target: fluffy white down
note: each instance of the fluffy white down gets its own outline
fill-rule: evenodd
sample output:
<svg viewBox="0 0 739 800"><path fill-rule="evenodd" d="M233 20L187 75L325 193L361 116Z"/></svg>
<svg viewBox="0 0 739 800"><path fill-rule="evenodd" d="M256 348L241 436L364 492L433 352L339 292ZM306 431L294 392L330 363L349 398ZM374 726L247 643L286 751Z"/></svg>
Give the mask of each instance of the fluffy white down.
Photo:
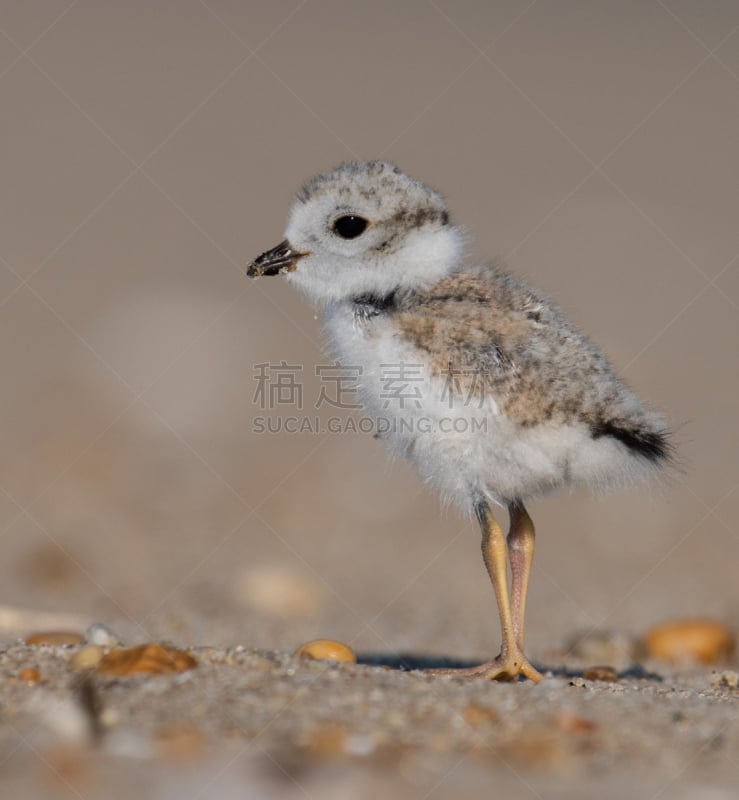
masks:
<svg viewBox="0 0 739 800"><path fill-rule="evenodd" d="M651 467L632 456L617 442L607 437L594 439L585 425L543 425L527 429L515 426L501 413L494 397L489 397L481 409L476 398L466 405L457 401L450 409L446 381L430 375L423 355L398 338L391 322L381 316L359 322L349 303L338 303L328 307L326 325L332 349L343 365L362 366L359 394L366 413L373 418L386 420L389 430L380 436L393 452L410 460L417 468L426 483L442 492L445 498L467 512L471 510L476 497L483 496L502 505L515 499L531 498L564 485L585 484L597 489L638 480ZM419 388L421 407L407 398L402 409L397 399L383 401L381 388L387 385L388 365L395 366L402 363L412 367L413 385Z"/></svg>

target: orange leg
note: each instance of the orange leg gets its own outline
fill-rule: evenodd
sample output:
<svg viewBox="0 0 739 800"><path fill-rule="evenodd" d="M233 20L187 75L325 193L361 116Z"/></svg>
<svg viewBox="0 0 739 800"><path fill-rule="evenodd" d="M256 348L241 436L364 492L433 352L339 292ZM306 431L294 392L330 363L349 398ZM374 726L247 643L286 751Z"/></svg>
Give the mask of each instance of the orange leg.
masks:
<svg viewBox="0 0 739 800"><path fill-rule="evenodd" d="M524 637L525 613L529 579L532 565L535 543L535 530L532 520L523 505L519 503L510 506L510 529L507 540L508 546L508 553L511 569L511 598L513 627L519 649L524 650Z"/></svg>
<svg viewBox="0 0 739 800"><path fill-rule="evenodd" d="M481 501L476 510L482 530L482 554L496 597L500 619L502 638L501 652L497 658L479 666L467 669L447 669L431 670L435 673L468 676L478 676L493 680L511 680L523 675L537 683L542 679L541 673L533 667L523 653L524 618L527 588L533 554L534 540L534 529L529 515L521 504L510 505L511 527L507 545L504 533L491 511L489 504ZM509 554L512 574L512 599L508 589L507 565Z"/></svg>

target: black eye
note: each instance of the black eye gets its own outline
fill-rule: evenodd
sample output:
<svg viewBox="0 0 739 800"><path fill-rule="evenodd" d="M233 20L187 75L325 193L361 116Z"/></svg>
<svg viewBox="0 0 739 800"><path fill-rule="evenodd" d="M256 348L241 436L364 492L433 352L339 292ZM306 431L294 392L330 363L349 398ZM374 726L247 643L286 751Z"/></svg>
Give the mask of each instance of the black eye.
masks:
<svg viewBox="0 0 739 800"><path fill-rule="evenodd" d="M362 217L351 215L347 215L339 218L333 223L332 229L336 234L345 239L352 239L357 237L362 234L367 227L368 221Z"/></svg>

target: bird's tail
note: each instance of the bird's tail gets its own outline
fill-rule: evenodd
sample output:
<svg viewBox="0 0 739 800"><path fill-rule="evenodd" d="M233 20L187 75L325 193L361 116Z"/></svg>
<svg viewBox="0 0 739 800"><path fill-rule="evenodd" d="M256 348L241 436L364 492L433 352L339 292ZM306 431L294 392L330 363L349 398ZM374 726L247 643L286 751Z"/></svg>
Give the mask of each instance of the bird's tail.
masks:
<svg viewBox="0 0 739 800"><path fill-rule="evenodd" d="M626 447L630 454L656 466L665 464L673 460L674 448L670 440L670 432L659 422L646 419L641 422L615 420L601 421L594 428L592 432L593 438L607 436L618 441Z"/></svg>

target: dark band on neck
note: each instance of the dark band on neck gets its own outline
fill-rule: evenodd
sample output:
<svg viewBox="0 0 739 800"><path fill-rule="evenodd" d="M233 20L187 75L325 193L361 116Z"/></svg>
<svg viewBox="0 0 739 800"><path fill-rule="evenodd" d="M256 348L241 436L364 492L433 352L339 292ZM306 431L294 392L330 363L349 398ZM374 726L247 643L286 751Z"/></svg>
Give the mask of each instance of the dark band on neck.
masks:
<svg viewBox="0 0 739 800"><path fill-rule="evenodd" d="M396 289L384 295L373 293L366 293L353 297L352 302L366 315L377 315L391 311L395 308L397 291Z"/></svg>

